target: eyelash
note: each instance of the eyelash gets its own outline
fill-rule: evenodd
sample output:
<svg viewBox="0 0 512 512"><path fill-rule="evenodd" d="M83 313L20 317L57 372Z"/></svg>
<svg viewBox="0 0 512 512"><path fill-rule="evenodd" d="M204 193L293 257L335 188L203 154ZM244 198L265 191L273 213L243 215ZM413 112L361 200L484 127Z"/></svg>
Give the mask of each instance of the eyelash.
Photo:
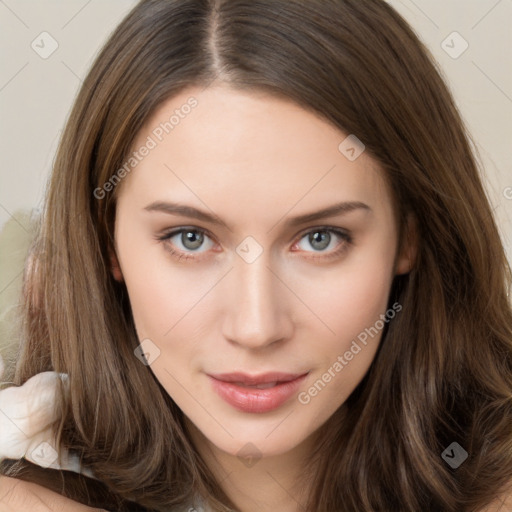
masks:
<svg viewBox="0 0 512 512"><path fill-rule="evenodd" d="M308 259L316 260L320 259L325 260L330 260L340 256L353 244L352 236L347 232L338 228L327 226L320 226L309 229L300 234L298 240L294 244L298 243L308 234L316 232L326 232L333 233L342 240L337 248L323 255L321 251L319 256L307 256ZM207 236L211 239L213 238L203 229L192 227L183 227L169 231L156 237L157 240L165 245L166 250L170 253L172 257L178 260L201 259L201 256L197 257L192 253L188 253L175 249L168 243L171 238L178 234L186 232L196 232Z"/></svg>

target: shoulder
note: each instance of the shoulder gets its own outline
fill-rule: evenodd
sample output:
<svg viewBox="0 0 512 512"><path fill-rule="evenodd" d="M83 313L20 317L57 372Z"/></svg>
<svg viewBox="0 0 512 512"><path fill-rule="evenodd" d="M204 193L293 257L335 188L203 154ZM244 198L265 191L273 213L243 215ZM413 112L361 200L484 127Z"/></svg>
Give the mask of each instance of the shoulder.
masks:
<svg viewBox="0 0 512 512"><path fill-rule="evenodd" d="M0 476L0 512L24 512L28 510L32 512L100 512L101 509L92 508L66 498L59 494L38 485L20 480L2 476Z"/></svg>
<svg viewBox="0 0 512 512"><path fill-rule="evenodd" d="M491 503L484 508L478 511L481 512L512 512L512 482L508 489L505 493L498 497Z"/></svg>

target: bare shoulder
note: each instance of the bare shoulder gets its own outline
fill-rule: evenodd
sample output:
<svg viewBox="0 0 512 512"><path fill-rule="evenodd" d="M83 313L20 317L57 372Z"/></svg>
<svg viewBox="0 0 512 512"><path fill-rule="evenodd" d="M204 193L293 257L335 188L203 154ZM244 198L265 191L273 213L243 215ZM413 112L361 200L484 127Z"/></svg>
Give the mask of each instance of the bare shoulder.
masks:
<svg viewBox="0 0 512 512"><path fill-rule="evenodd" d="M495 500L489 505L480 511L478 512L512 512L512 484L508 491L499 497Z"/></svg>
<svg viewBox="0 0 512 512"><path fill-rule="evenodd" d="M506 494L506 495L502 496L500 500L501 502L498 507L496 511L497 512L512 512L512 491L511 491Z"/></svg>
<svg viewBox="0 0 512 512"><path fill-rule="evenodd" d="M0 512L24 512L28 510L32 512L99 512L100 510L83 505L64 497L59 494L38 485L20 480L2 476L0 476Z"/></svg>

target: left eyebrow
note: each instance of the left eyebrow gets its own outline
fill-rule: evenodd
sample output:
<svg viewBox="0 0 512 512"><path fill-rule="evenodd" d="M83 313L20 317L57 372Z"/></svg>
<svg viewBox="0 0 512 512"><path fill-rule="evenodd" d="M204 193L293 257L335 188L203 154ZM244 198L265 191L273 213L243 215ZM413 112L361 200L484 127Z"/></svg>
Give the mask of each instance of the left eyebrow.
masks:
<svg viewBox="0 0 512 512"><path fill-rule="evenodd" d="M292 227L325 218L347 214L354 211L361 210L371 212L372 210L368 205L359 201L352 201L348 202L341 202L327 207L318 211L304 214L289 218L285 224Z"/></svg>
<svg viewBox="0 0 512 512"><path fill-rule="evenodd" d="M357 210L361 210L369 212L373 210L367 204L357 201L352 201L348 202L343 202L335 204L314 212L299 215L294 217L288 218L285 224L288 226L293 227L328 217L343 215ZM158 211L169 214L193 218L229 229L226 223L218 217L207 212L188 205L165 201L156 201L143 208L147 211Z"/></svg>

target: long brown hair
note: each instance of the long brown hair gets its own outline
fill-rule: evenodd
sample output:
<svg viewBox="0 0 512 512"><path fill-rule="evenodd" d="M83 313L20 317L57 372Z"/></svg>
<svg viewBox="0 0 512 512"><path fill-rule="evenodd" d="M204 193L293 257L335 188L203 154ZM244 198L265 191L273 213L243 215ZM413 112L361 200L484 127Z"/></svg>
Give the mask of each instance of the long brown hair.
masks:
<svg viewBox="0 0 512 512"><path fill-rule="evenodd" d="M429 52L402 18L384 0L143 0L131 11L108 40L84 82L71 113L56 157L38 240L26 278L25 335L14 382L19 385L38 372L52 370L69 373L69 398L62 393L62 419L57 426L64 446L77 452L103 485L80 479L88 491L67 487L67 495L92 503L95 487L114 500L119 510L128 509L127 499L149 509L160 510L200 494L218 511L233 507L190 441L181 412L150 371L133 356L137 341L125 285L114 280L110 268L117 188L98 199L93 192L107 183L126 160L136 134L160 104L187 87L224 83L238 89L262 91L288 98L323 117L344 132L357 135L391 184L402 234L408 216L415 220L418 248L414 270L395 279L389 303L399 302L404 309L388 327L369 371L354 392L321 429L318 448L304 472L313 484L305 509L312 512L357 511L475 511L492 501L512 480L512 313L509 297L511 274L463 122ZM461 466L453 470L440 455L454 441L470 455ZM18 463L19 477L41 481L41 477Z"/></svg>

